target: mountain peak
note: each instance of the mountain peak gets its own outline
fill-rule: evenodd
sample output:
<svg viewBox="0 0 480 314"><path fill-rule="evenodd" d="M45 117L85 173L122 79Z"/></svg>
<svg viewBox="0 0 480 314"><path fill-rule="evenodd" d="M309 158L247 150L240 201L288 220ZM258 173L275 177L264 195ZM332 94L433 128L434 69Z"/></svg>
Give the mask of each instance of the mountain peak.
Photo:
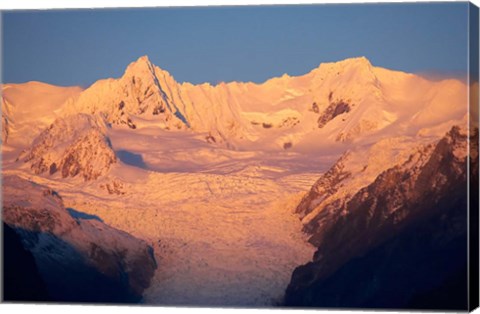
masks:
<svg viewBox="0 0 480 314"><path fill-rule="evenodd" d="M365 66L369 67L372 66L371 61L370 63L369 59L364 56L359 56L361 57L355 57L349 58L336 62L336 64L343 65L348 65Z"/></svg>
<svg viewBox="0 0 480 314"><path fill-rule="evenodd" d="M365 56L362 56L358 57L349 58L339 61L335 62L331 62L321 63L318 68L325 69L333 69L335 70L355 67L356 68L366 68L368 69L372 67L372 65L370 61Z"/></svg>
<svg viewBox="0 0 480 314"><path fill-rule="evenodd" d="M140 57L139 57L136 62L150 62L148 55L144 55Z"/></svg>
<svg viewBox="0 0 480 314"><path fill-rule="evenodd" d="M126 69L125 74L126 75L138 75L142 73L150 73L154 72L154 66L150 61L147 55L144 55L139 58L135 61L129 64Z"/></svg>
<svg viewBox="0 0 480 314"><path fill-rule="evenodd" d="M361 57L356 57L344 59L343 62L348 63L356 64L371 65L371 63L368 58L364 56L359 56ZM340 62L342 62L341 60Z"/></svg>
<svg viewBox="0 0 480 314"><path fill-rule="evenodd" d="M148 56L149 55L144 55L140 57L135 61L134 61L129 65L150 65L152 64Z"/></svg>
<svg viewBox="0 0 480 314"><path fill-rule="evenodd" d="M339 80L351 87L356 86L357 92L359 87L363 89L366 85L377 86L378 82L378 78L373 70L373 66L367 58L362 56L363 57L350 58L335 62L322 63L315 69L311 73L319 80L330 80L337 81Z"/></svg>

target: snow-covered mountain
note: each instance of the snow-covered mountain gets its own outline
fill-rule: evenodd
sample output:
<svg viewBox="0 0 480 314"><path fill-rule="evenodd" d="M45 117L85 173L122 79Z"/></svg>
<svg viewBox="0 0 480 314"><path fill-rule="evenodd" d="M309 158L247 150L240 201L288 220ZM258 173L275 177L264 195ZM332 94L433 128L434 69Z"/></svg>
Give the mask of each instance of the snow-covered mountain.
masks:
<svg viewBox="0 0 480 314"><path fill-rule="evenodd" d="M171 74L142 57L129 65L121 77L99 80L88 88L58 87L36 82L2 85L2 138L3 176L17 175L58 191L69 206L104 220L109 225L148 241L166 266L156 272L154 284L146 293L149 302L175 302L200 305L266 305L279 298L292 269L308 260L314 246L317 251L312 262L295 270L285 300L288 305L309 304L329 275L336 276L342 267L347 267L346 274L359 269L348 264L366 256L373 261L392 251L390 245L396 236L410 239L404 232L424 223L433 228L441 224L442 213L455 220L462 215L436 204L449 201L440 197L453 190L454 200L461 199L460 186L464 185L468 114L467 84L451 79L432 81L417 75L375 67L364 57L322 64L305 75L275 77L262 83L240 82L194 84L177 82ZM93 220L83 221L67 216L61 205L55 205L47 211L62 212L62 220L78 223L84 233L77 238L102 242L99 233L112 228ZM6 188L5 195L19 205L39 199L40 192L33 183L22 183L6 178L27 192L19 195L20 188ZM23 215L10 215L10 224L24 224ZM40 200L49 205L56 197L46 196ZM91 257L84 247L82 243L79 250Z"/></svg>
<svg viewBox="0 0 480 314"><path fill-rule="evenodd" d="M423 226L432 232L408 244L412 251L408 258L413 260L420 258L418 266L425 262L426 256L419 257L423 247L426 252L451 249L462 253L466 253L466 240L459 247L467 232L467 165L472 159L471 170L478 178L478 128L470 134L466 128L455 126L439 141L407 150L401 148L402 140L396 147L402 150L401 155L386 149L386 152L395 158L382 158L384 162L380 167L376 156L384 143L378 143L367 150L346 153L313 186L297 207L297 211L303 218L304 230L310 234L309 241L318 248L312 262L298 268L294 272L286 296L287 305L333 306L364 307L381 306L379 299L388 297L390 307L408 307L413 295L433 289L451 274L467 266L464 254L453 256L446 253L436 256L436 263L442 270L410 280L420 280L416 292L413 285L405 284L396 298L381 290L381 286L361 289L356 294L349 290L346 281L334 289L338 299L323 295L331 284L331 276L339 276L337 280L344 280L336 271L350 272L349 263L365 256L373 260L368 264L355 264L355 271L368 273L366 267L376 267L377 263L383 265L382 256L387 259L391 250L408 248L391 244L373 255L367 255L391 239L407 237L405 232L413 227L417 236ZM375 280L386 286L392 285L392 278L379 271ZM402 268L396 271L406 278L410 275ZM410 264L401 265L391 260L392 266L408 268ZM440 241L436 238L427 241L432 235L445 238ZM428 305L434 309L438 302L432 302ZM440 222L449 220L450 226ZM427 276L437 276L436 281ZM445 261L449 262L444 266L440 266ZM354 280L362 278L359 274ZM469 148L469 142L475 146ZM465 301L461 306L466 307Z"/></svg>
<svg viewBox="0 0 480 314"><path fill-rule="evenodd" d="M157 266L150 247L143 241L103 223L100 218L82 213L70 208L66 209L58 193L45 186L36 184L16 176L3 177L2 187L3 197L3 222L13 229L21 239L24 248L32 253L41 276L45 283L52 301L89 302L131 302L139 300L144 289L148 286Z"/></svg>
<svg viewBox="0 0 480 314"><path fill-rule="evenodd" d="M151 64L147 57L142 57L135 62L129 65L121 78L101 80L96 82L82 93L77 99L71 99L64 109L68 113L76 113L80 112L92 114L101 114L110 123L118 125L124 124L133 129L137 127L133 121L135 117L150 119L154 119L158 127L165 128L186 129L188 124L178 107L174 95L178 94L176 83L169 73Z"/></svg>
<svg viewBox="0 0 480 314"><path fill-rule="evenodd" d="M287 149L319 145L318 138L322 138L322 142L349 142L369 135L400 134L414 133L425 127L437 126L444 122L457 121L465 116L466 86L458 80L430 81L416 75L374 67L365 57L348 59L334 63L324 63L307 74L294 77L287 75L270 79L260 84L234 82L211 85L207 83L195 85L188 83L179 83L166 71L154 65L145 55L129 65L121 78L100 80L84 91L74 88L49 92L53 87L45 86L45 98L34 106L64 116L81 113L102 115L113 127L125 125L132 129L152 126L168 130L187 130L204 134L205 140L214 143L224 143L239 149ZM43 99L39 95L40 85L34 88L5 85L2 105L8 121L3 132L5 137L15 125L15 112L24 111L25 99ZM20 90L25 97L15 97L12 89ZM49 98L52 94L60 95L54 101ZM43 120L52 122L52 114ZM446 131L449 127L443 127L437 135Z"/></svg>

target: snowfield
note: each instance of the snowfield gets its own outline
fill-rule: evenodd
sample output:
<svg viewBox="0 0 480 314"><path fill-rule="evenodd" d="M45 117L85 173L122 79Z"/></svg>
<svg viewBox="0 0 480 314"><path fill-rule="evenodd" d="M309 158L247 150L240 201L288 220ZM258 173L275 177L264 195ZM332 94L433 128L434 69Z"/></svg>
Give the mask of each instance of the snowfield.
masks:
<svg viewBox="0 0 480 314"><path fill-rule="evenodd" d="M310 260L314 251L301 232L302 224L293 211L304 193L315 181L319 174L278 175L280 167L247 167L238 173L225 174L176 172L162 173L136 168L126 165L120 165L114 171L118 176L110 176L93 183L83 183L81 190L73 178L66 185L64 180L49 180L16 170L4 172L18 174L50 186L62 195L66 207L97 216L107 224L145 240L154 248L159 267L151 285L144 295L144 302L150 304L257 306L268 306L280 301L294 268ZM262 171L276 174L276 178L263 177ZM113 194L109 194L108 185Z"/></svg>

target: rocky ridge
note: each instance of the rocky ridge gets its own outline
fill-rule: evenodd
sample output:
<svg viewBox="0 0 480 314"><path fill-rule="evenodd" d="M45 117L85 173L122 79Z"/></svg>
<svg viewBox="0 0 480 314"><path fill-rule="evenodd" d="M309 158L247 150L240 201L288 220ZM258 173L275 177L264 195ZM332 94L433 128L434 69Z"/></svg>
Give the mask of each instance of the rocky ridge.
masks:
<svg viewBox="0 0 480 314"><path fill-rule="evenodd" d="M342 162L347 157L341 158L337 164L318 181L298 206L297 211L304 215L316 213L305 222L305 229L311 236L309 241L318 247L311 263L298 267L294 272L286 294L286 305L343 306L374 306L373 298L351 297L350 301L326 297L324 287L331 276L336 276L349 261L363 258L392 239L393 243L399 239L412 239L405 234L406 230L418 228L424 224L440 228L442 219L451 219L460 223L453 229L452 241L458 244L452 248L458 251L458 247L462 242L456 240L466 236L466 227L459 216L466 218L466 192L465 187L467 179L468 134L465 129L454 127L439 141L420 148L405 161L398 163L382 172L370 183L365 186L332 200L332 195L340 195L345 187L340 183L351 175ZM386 304L399 307L408 306L412 296L408 295ZM425 251L431 250L434 244L438 251L445 248L435 241L426 243ZM456 267L462 267L461 256L440 256L456 262ZM343 282L337 293L340 299L343 294L343 289L347 289L348 284ZM449 231L435 229L433 233L448 237ZM392 287L396 284L383 278L385 286ZM470 139L478 142L478 128ZM449 275L449 271L434 273L438 276ZM385 267L397 267L394 260L391 264ZM426 278L424 282L436 282ZM376 267L373 262L368 267ZM412 254L411 258L416 259L416 255ZM382 259L375 259L379 264Z"/></svg>
<svg viewBox="0 0 480 314"><path fill-rule="evenodd" d="M74 302L135 302L140 300L143 290L148 287L157 265L153 255L152 248L143 241L105 224L97 217L82 215L73 209L66 209L60 196L54 191L45 186L39 185L16 176L3 177L3 221L18 234L25 249L33 255L41 276L47 287L48 294L53 301ZM24 197L27 190L28 196Z"/></svg>
<svg viewBox="0 0 480 314"><path fill-rule="evenodd" d="M116 163L117 159L112 147L109 139L106 134L106 126L101 118L97 116L82 114L78 114L56 120L34 140L30 148L20 154L18 159L30 165L30 167L35 174L40 174L47 173L54 176L57 172L63 178L80 176L85 181L93 180L107 173L112 165Z"/></svg>

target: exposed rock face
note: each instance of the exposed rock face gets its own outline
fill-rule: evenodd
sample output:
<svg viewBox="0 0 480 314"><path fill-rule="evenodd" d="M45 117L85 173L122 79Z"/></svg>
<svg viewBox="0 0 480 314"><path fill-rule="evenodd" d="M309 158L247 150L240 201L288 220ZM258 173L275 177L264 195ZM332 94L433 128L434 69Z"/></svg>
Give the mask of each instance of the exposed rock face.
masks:
<svg viewBox="0 0 480 314"><path fill-rule="evenodd" d="M108 172L110 168L117 160L109 139L105 134L107 128L99 117L83 114L78 114L61 119L58 119L47 129L42 132L33 142L31 146L27 151L22 153L19 159L31 165L31 169L37 174L47 173L52 175L58 172L63 178L81 176L85 181L94 180Z"/></svg>
<svg viewBox="0 0 480 314"><path fill-rule="evenodd" d="M342 100L338 100L340 101L333 102L329 105L318 119L318 126L319 128L323 128L327 123L336 117L342 114L347 113L351 110L351 105L347 102ZM318 108L317 111L318 113Z"/></svg>
<svg viewBox="0 0 480 314"><path fill-rule="evenodd" d="M384 138L371 146L356 147L344 153L331 168L318 179L296 208L296 212L302 220L306 230L323 228L323 224L329 224L332 219L342 215L345 203L351 200L359 190L374 182L377 177L390 168L408 161L412 155L417 156L418 161L422 163L422 156L428 156L436 145L427 140L423 145L406 137Z"/></svg>
<svg viewBox="0 0 480 314"><path fill-rule="evenodd" d="M409 226L385 242L361 255L351 259L334 272L315 280L315 269L321 266L319 261L297 268L287 291L285 302L290 306L339 307L348 308L358 307L385 308L436 309L467 310L467 266L465 253L467 249L466 224L466 203L458 199L448 204L449 208L440 208L439 216L434 216ZM309 283L303 286L297 285L300 281ZM458 186L455 193L465 186Z"/></svg>
<svg viewBox="0 0 480 314"><path fill-rule="evenodd" d="M355 192L343 190L342 179L351 175L340 160L312 189L296 210L303 215L310 215L304 228L312 235L309 241L318 247L312 262L296 269L286 293L285 304L292 306L360 307L385 307L404 308L415 305L419 307L440 308L445 305L433 301L428 304L417 301L450 279L467 284L466 277L460 277L466 268L467 210L467 133L456 126L435 145L424 146L405 161L392 167L378 175L373 182ZM466 299L457 290L449 307L456 309L466 309ZM471 139L478 142L478 129ZM478 165L472 169L478 172Z"/></svg>
<svg viewBox="0 0 480 314"><path fill-rule="evenodd" d="M347 152L320 178L305 197L301 201L297 207L296 211L300 216L302 218L311 213L316 208L328 202L325 202L327 199L335 194L341 186L341 183L353 174L345 168L344 160L348 158L350 154ZM335 199L334 204L338 203Z"/></svg>
<svg viewBox="0 0 480 314"><path fill-rule="evenodd" d="M126 233L110 227L97 219L70 215L63 205L61 197L55 192L48 188L14 176L6 176L3 181L3 220L20 238L25 249L33 255L40 274L47 287L48 294L52 301L79 302L136 302L140 300L143 290L148 286L157 266L153 255L152 248L144 242Z"/></svg>

